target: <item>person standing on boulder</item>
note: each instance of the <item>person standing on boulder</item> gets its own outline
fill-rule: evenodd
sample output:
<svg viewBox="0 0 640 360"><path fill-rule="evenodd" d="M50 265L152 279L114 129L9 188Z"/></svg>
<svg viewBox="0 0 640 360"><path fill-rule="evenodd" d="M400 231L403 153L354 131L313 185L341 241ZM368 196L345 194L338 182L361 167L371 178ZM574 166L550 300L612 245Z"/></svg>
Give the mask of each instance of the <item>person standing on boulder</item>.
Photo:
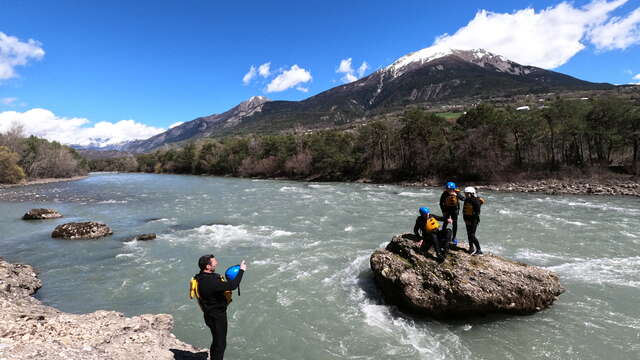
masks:
<svg viewBox="0 0 640 360"><path fill-rule="evenodd" d="M466 187L464 190L466 196L463 207L463 217L466 227L469 245L468 253L474 255L481 255L482 253L479 242L476 236L476 231L480 221L480 215L481 207L485 200L476 196L476 191L474 187Z"/></svg>
<svg viewBox="0 0 640 360"><path fill-rule="evenodd" d="M218 263L217 259L212 255L206 255L199 258L198 265L200 269L200 273L196 275L197 285L199 296L199 303L204 314L204 319L205 323L210 329L212 336L212 343L210 349L210 359L215 360L222 360L226 349L227 319L227 315L226 311L229 302L223 292L236 289L240 284L243 274L246 269L246 265L244 259L240 265L240 270L238 274L234 279L227 282L223 276L214 272Z"/></svg>
<svg viewBox="0 0 640 360"><path fill-rule="evenodd" d="M430 213L430 209L426 207L421 207L419 210L420 215L416 220L414 227L414 234L421 239L417 244L426 256L432 245L435 247L436 256L439 262L444 261L451 236L451 231L446 229L440 230L440 226L439 222L452 222L451 218L447 218L435 215Z"/></svg>
<svg viewBox="0 0 640 360"><path fill-rule="evenodd" d="M446 182L445 189L441 196L439 204L444 218L451 218L452 228L452 236L454 244L457 244L457 232L458 216L460 208L460 202L465 200L457 188L456 184L453 182ZM444 223L443 230L447 228L447 223Z"/></svg>

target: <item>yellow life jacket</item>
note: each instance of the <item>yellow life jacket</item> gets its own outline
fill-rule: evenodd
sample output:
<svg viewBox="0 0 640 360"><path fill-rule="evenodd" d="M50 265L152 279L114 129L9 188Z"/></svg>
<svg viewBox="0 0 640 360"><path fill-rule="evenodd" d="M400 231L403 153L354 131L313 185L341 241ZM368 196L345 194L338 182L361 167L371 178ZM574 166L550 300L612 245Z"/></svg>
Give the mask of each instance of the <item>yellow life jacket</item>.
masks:
<svg viewBox="0 0 640 360"><path fill-rule="evenodd" d="M445 205L448 207L454 207L458 206L458 202L459 200L457 196L457 191L452 192L454 193L449 193L445 200Z"/></svg>
<svg viewBox="0 0 640 360"><path fill-rule="evenodd" d="M473 206L471 202L468 201L464 203L463 210L463 214L466 216L472 216L473 214ZM478 198L478 202L479 201L481 205L484 204L484 199L482 198Z"/></svg>
<svg viewBox="0 0 640 360"><path fill-rule="evenodd" d="M426 221L425 226L425 230L428 232L433 232L438 230L440 226L440 224L435 218L431 217Z"/></svg>
<svg viewBox="0 0 640 360"><path fill-rule="evenodd" d="M473 206L471 202L465 202L463 208L463 215L468 216L474 215L473 214Z"/></svg>
<svg viewBox="0 0 640 360"><path fill-rule="evenodd" d="M190 280L190 284L189 297L191 299L200 299L199 293L198 290L198 282L196 278L194 277Z"/></svg>
<svg viewBox="0 0 640 360"><path fill-rule="evenodd" d="M190 284L189 297L191 299L195 299L200 300L200 296L198 288L198 280L194 277L190 280ZM228 290L224 291L224 295L228 304L232 302L232 291ZM225 278L222 276L220 276L220 281L225 282L226 282Z"/></svg>

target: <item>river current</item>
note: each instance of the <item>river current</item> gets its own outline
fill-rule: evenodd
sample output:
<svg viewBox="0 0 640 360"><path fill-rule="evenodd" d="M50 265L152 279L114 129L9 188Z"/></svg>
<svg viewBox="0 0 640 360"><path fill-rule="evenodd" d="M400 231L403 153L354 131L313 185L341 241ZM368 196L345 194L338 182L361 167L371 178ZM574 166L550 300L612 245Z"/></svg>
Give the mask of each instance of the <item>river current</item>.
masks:
<svg viewBox="0 0 640 360"><path fill-rule="evenodd" d="M420 205L436 209L441 189L342 183L313 183L190 176L138 174L94 174L83 180L0 190L0 255L8 261L33 264L45 284L36 297L66 312L83 313L103 309L120 311L129 316L145 313L169 313L175 317L175 335L186 342L208 349L211 337L196 303L188 298L188 281L197 271L197 257L213 252L220 262L218 272L245 259L249 268L229 310L228 359L588 359L640 359L640 199L628 197L562 196L488 192L479 194L486 199L477 235L484 251L556 271L566 291L552 307L530 316L489 316L451 321L416 320L381 302L369 265L369 257L376 248L385 246L394 234L411 231ZM113 236L96 240L71 241L50 238L53 227L66 221L103 221L115 231ZM26 222L19 219L28 209L38 207L54 207L66 216L62 219ZM131 240L136 234L156 232L158 239L146 242ZM463 223L458 238L466 245Z"/></svg>

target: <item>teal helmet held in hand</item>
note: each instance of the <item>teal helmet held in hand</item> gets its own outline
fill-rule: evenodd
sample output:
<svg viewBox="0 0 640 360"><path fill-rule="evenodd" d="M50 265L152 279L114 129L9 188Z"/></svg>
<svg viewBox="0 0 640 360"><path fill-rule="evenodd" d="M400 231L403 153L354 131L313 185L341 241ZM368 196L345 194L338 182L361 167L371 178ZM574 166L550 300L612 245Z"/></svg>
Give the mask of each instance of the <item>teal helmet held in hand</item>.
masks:
<svg viewBox="0 0 640 360"><path fill-rule="evenodd" d="M235 279L239 273L240 269L240 265L235 265L228 268L225 273L225 278L226 276L227 281L231 281Z"/></svg>

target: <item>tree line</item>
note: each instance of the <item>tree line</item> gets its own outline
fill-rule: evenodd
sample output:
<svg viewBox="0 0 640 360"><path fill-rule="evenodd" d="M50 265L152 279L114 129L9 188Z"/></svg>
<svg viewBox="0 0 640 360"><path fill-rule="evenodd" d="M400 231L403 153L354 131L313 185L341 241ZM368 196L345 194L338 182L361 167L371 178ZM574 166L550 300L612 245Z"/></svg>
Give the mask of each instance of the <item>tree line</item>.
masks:
<svg viewBox="0 0 640 360"><path fill-rule="evenodd" d="M380 181L436 179L456 179L470 181L504 180L518 174L537 172L552 172L568 169L586 170L594 168L607 168L614 165L636 175L640 140L640 107L628 100L616 98L603 98L591 100L572 100L558 99L544 106L525 111L483 103L469 110L456 120L446 120L432 113L417 109L408 110L397 119L375 122L345 130L304 131L300 129L287 134L271 135L252 135L214 139L208 138L190 142L179 148L165 148L151 153L117 159L99 159L91 162L91 169L161 173L227 175L233 176L352 181L365 178Z"/></svg>
<svg viewBox="0 0 640 360"><path fill-rule="evenodd" d="M51 178L66 178L81 175L86 175L89 169L88 162L73 149L57 142L53 142L33 136L26 137L21 126L14 125L4 133L0 133L0 183L11 184L20 182L26 179Z"/></svg>

